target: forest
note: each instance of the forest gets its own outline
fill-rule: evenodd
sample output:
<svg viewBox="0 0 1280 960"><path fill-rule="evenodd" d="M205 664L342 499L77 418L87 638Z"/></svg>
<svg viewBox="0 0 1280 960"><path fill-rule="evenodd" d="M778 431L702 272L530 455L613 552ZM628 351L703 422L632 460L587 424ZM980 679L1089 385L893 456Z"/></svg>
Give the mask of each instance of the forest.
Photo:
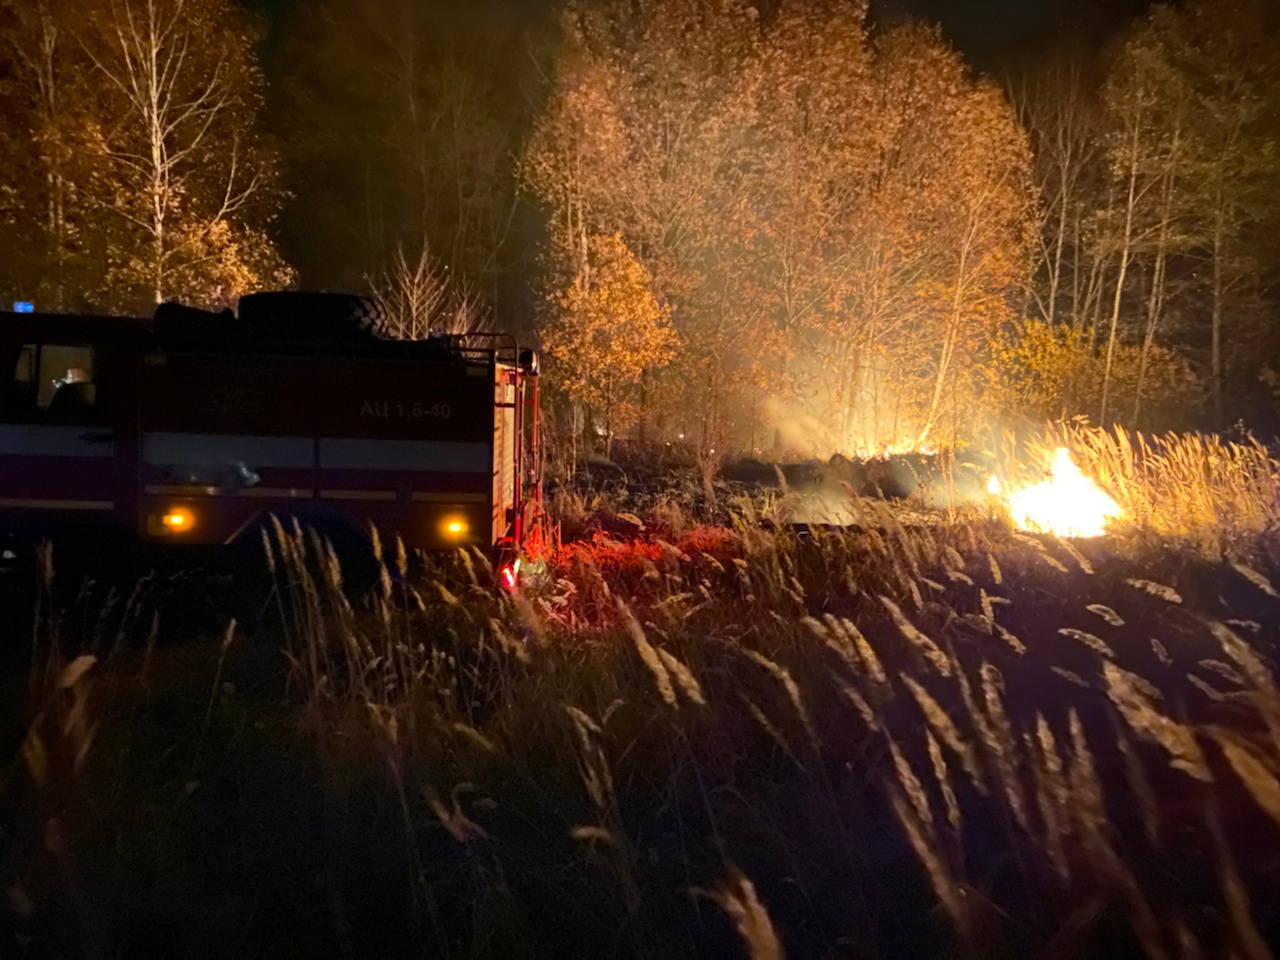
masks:
<svg viewBox="0 0 1280 960"><path fill-rule="evenodd" d="M0 957L36 957L931 957L1272 957L1280 938L1280 210L1280 6L1265 0L1106 1L1109 17L1080 32L1051 24L1036 47L1000 56L996 22L908 16L905 8L1060 11L1064 4L837 0L257 0L0 0L0 299L52 312L146 316L164 301L251 314L249 293L274 289L353 291L378 299L393 337L510 330L542 356L516 354L508 385L540 383L547 470L503 469L489 432L519 407L483 380L482 443L433 443L430 460L322 463L322 432L266 439L301 449L285 481L172 470L115 504L38 486L87 468L40 447L33 482L0 507L146 519L146 543L72 534L0 548ZM154 432L131 407L115 438L72 422L6 422L3 469L18 474L35 431L134 460ZM311 404L361 357L414 357L398 376L417 389L435 345L364 341L282 401L235 400L209 417ZM433 551L405 547L410 527L472 534L466 496L495 534ZM350 509L395 508L395 524L311 526L325 497ZM294 361L338 356L296 339L248 369L254 386ZM195 392L180 347L146 354L176 387L155 408ZM439 482L442 447L476 445L486 458L453 487ZM229 503L252 518L229 541L195 542ZM501 510L505 482L537 510ZM494 353L453 373L496 376ZM521 427L500 435L511 452L533 437ZM37 360L13 395L35 396ZM398 428L363 448L402 447Z"/></svg>
<svg viewBox="0 0 1280 960"><path fill-rule="evenodd" d="M144 313L166 298L219 307L254 289L291 286L376 292L391 307L403 336L488 323L538 343L548 356L552 432L566 443L681 439L707 468L731 453L870 454L964 444L980 431L1075 418L1155 432L1178 428L1272 432L1280 380L1276 223L1280 213L1280 57L1270 40L1277 12L1260 0L1200 0L1153 7L1098 45L1063 37L1043 58L990 75L975 72L935 25L851 3L578 0L553 8L490 0L461 12L408 0L315 0L269 23L231 0L130 3L13 0L3 6L3 288L47 310Z"/></svg>

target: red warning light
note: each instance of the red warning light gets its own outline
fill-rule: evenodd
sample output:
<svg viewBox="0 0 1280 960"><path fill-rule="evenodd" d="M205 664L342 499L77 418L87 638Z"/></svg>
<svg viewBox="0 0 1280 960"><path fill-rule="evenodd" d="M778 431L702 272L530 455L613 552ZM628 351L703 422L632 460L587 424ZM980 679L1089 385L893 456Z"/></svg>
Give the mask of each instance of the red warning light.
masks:
<svg viewBox="0 0 1280 960"><path fill-rule="evenodd" d="M499 570L499 580L502 586L509 592L513 592L516 588L518 572L518 566L511 564L503 564Z"/></svg>

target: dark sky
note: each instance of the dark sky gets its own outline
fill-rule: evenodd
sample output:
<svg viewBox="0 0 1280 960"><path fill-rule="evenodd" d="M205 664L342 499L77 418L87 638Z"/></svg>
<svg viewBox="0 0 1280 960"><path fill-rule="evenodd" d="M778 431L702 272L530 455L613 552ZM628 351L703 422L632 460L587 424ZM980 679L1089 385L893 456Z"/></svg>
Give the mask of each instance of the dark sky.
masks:
<svg viewBox="0 0 1280 960"><path fill-rule="evenodd" d="M1026 63L1059 47L1070 45L1075 49L1101 46L1127 22L1150 7L1150 0L881 0L873 4L884 10L895 10L942 24L945 33L965 54L974 66L985 71L998 71Z"/></svg>
<svg viewBox="0 0 1280 960"><path fill-rule="evenodd" d="M1029 62L1068 42L1084 47L1101 45L1125 23L1149 7L1151 0L873 0L873 7L883 14L902 13L941 23L947 36L963 51L974 66L983 71L999 71ZM310 0L244 0L248 6L266 15L277 32L286 28L292 10ZM527 7L556 4L556 0L513 0L517 5ZM456 4L460 0L420 0L424 3Z"/></svg>

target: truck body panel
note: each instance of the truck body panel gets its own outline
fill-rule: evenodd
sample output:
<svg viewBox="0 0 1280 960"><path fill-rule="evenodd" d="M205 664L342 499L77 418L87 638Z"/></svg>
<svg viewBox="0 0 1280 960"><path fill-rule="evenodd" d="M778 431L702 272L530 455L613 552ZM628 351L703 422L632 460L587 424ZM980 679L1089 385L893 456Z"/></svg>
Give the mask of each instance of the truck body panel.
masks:
<svg viewBox="0 0 1280 960"><path fill-rule="evenodd" d="M53 315L9 315L0 320L0 376L10 383L0 402L0 530L35 530L113 526L147 540L226 544L274 516L338 519L352 526L375 525L413 548L440 549L470 544L513 555L526 537L530 505L538 501L536 367L523 367L515 340L497 337L411 342L353 338L350 343L251 342L231 330L220 340L216 328L197 339L168 337L145 321Z"/></svg>

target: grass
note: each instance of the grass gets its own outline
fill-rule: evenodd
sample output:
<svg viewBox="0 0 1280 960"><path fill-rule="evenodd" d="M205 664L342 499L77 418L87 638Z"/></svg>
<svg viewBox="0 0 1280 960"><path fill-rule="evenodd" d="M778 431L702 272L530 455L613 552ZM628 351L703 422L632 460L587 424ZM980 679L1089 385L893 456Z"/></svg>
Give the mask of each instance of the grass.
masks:
<svg viewBox="0 0 1280 960"><path fill-rule="evenodd" d="M1237 442L1226 441L1217 435L1178 433L1155 436L1128 432L1119 427L1108 430L1079 424L1069 424L1051 428L1033 448L1031 460L1045 460L1053 447L1067 446L1081 469L1100 483L1124 510L1123 533L1131 537L1138 533L1181 544L1218 558L1252 548L1258 536L1275 530L1280 522L1280 464L1267 447L1253 439Z"/></svg>
<svg viewBox="0 0 1280 960"><path fill-rule="evenodd" d="M559 548L514 599L497 592L481 559L461 554L418 568L392 544L370 597L349 598L337 558L316 536L280 526L268 540L279 627L229 631L185 647L154 641L143 597L100 619L45 609L27 731L0 794L12 830L0 852L1 933L56 953L205 955L672 956L818 956L1041 955L1264 956L1280 934L1280 703L1274 666L1280 611L1273 546L1252 513L1215 503L1216 524L1239 518L1231 537L1129 535L1078 544L1018 534L978 514L923 526L902 525L887 508L867 530L800 537L761 529L747 501L710 527L664 500L627 513L570 502ZM1125 476L1173 477L1209 448L1093 438L1072 443Z"/></svg>

